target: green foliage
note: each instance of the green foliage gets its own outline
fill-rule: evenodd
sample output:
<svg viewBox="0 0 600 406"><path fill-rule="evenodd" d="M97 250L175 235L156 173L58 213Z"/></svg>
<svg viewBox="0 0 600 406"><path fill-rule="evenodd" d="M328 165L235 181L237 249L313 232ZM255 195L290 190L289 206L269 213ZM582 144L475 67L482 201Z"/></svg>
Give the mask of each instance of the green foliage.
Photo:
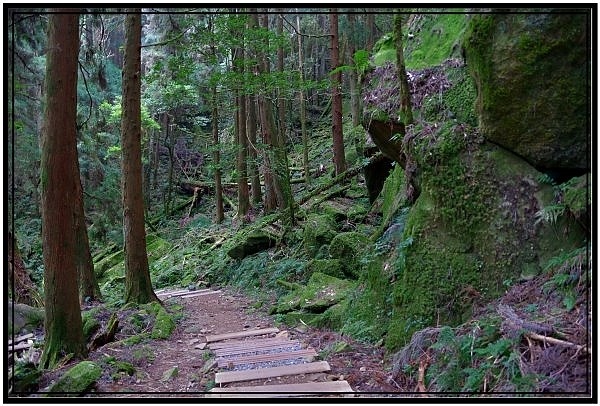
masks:
<svg viewBox="0 0 600 406"><path fill-rule="evenodd" d="M519 366L520 360L520 355L518 351L518 341L498 336L498 320L492 318L479 320L463 327L470 327L469 332L464 328L454 330L446 326L441 328L437 336L436 342L429 347L434 351L434 361L427 371L426 375L427 387L439 392L494 392L497 384L507 381L512 385L515 391L525 391L533 389L534 380L531 375L523 375Z"/></svg>
<svg viewBox="0 0 600 406"><path fill-rule="evenodd" d="M369 67L369 56L368 51L361 49L355 52L353 56L353 60L355 68L359 75L363 75Z"/></svg>
<svg viewBox="0 0 600 406"><path fill-rule="evenodd" d="M420 19L415 19L416 23L409 30L405 30L407 33L413 30L419 32L412 39L404 41L405 45L405 57L407 69L419 69L440 64L446 59L459 56L460 47L469 19L466 14L423 14Z"/></svg>

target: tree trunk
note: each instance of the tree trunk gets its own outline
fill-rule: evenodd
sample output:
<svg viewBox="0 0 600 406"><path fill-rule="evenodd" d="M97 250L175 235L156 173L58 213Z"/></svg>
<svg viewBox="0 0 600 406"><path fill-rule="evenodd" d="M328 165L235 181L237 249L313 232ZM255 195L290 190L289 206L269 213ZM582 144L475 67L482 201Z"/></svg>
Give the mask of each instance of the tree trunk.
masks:
<svg viewBox="0 0 600 406"><path fill-rule="evenodd" d="M257 116L256 112L257 106L257 99L255 94L247 96L247 120L248 150L248 171L250 179L252 202L259 205L262 201L262 194L257 160L258 156L258 152L256 144L257 140Z"/></svg>
<svg viewBox="0 0 600 406"><path fill-rule="evenodd" d="M367 13L366 15L367 37L367 42L366 47L367 51L372 52L375 41L376 32L375 25L375 19L374 21L375 15L372 13Z"/></svg>
<svg viewBox="0 0 600 406"><path fill-rule="evenodd" d="M341 78L341 72L336 72L332 77L332 122L333 144L333 157L336 175L343 173L346 169L342 122L342 99L340 90ZM333 70L339 67L339 49L338 26L338 20L337 9L331 9L330 15L331 43L331 69Z"/></svg>
<svg viewBox="0 0 600 406"><path fill-rule="evenodd" d="M309 152L308 137L306 129L306 111L304 91L303 87L304 85L304 68L302 35L297 35L298 39L298 60L300 76L300 88L299 97L300 113L301 129L303 148L303 162L306 186L310 187L311 180L310 173ZM297 31L300 32L300 16L297 14L296 19Z"/></svg>
<svg viewBox="0 0 600 406"><path fill-rule="evenodd" d="M355 38L355 14L348 14L348 19L350 35L349 44L349 64L355 68L349 71L350 102L351 106L352 126L353 130L355 147L358 157L363 157L363 145L364 141L361 132L359 131L360 123L360 84L358 80L358 73L354 61L354 55L356 51Z"/></svg>
<svg viewBox="0 0 600 406"><path fill-rule="evenodd" d="M290 227L294 225L294 204L293 195L290 182L288 158L287 156L285 112L285 96L281 86L278 90L278 113L279 129L275 148L276 166L277 170L276 174L280 188L281 197L279 203L280 208L286 213L282 218L284 225ZM283 46L278 46L277 59L278 70L282 75L284 71L284 51ZM283 17L280 13L277 24L277 30L278 36L283 37ZM283 9L278 9L281 14Z"/></svg>
<svg viewBox="0 0 600 406"><path fill-rule="evenodd" d="M215 168L215 184L216 206L216 222L221 223L224 219L223 196L223 191L221 183L220 153L219 130L219 118L217 102L217 95L216 86L213 84L211 91L212 97L211 101L212 105L212 125L213 147L213 160Z"/></svg>
<svg viewBox="0 0 600 406"><path fill-rule="evenodd" d="M277 208L277 194L276 190L278 186L275 179L273 145L276 134L275 125L273 121L273 115L271 105L265 94L266 90L263 90L258 96L260 124L263 137L263 143L265 144L264 161L265 204L264 202L265 213L269 213ZM268 74L270 70L269 64L265 54L261 53L259 57L259 74L262 73ZM268 14L261 14L261 26L268 29ZM252 18L256 18L255 14Z"/></svg>
<svg viewBox="0 0 600 406"><path fill-rule="evenodd" d="M76 221L77 264L80 296L80 300L82 304L88 301L101 299L101 294L95 273L93 261L90 250L88 234L85 219L83 197L83 192L80 180L78 183L78 193L76 196L78 207L78 213ZM80 167L77 165L78 172Z"/></svg>
<svg viewBox="0 0 600 406"><path fill-rule="evenodd" d="M400 97L401 101L399 119L404 125L411 124L413 121L410 89L406 73L403 51L402 30L402 14L396 14L394 18L394 38L395 42L398 76L400 83Z"/></svg>
<svg viewBox="0 0 600 406"><path fill-rule="evenodd" d="M159 301L153 290L150 277L146 247L142 185L141 136L141 79L140 75L141 43L141 9L130 9L134 14L128 14L125 18L125 32L126 40L124 50L121 138L122 152L122 187L123 221L125 263L125 302L146 303L153 301Z"/></svg>
<svg viewBox="0 0 600 406"><path fill-rule="evenodd" d="M76 195L81 192L79 175L77 169L76 127L77 93L77 77L79 46L78 14L49 14L48 19L48 51L46 59L45 106L41 144L41 168L42 245L44 265L45 319L45 344L40 364L42 368L52 368L64 354L73 354L78 358L86 355L86 350L78 297L77 248L76 220L79 214L79 201ZM54 11L67 11L62 8Z"/></svg>
<svg viewBox="0 0 600 406"><path fill-rule="evenodd" d="M8 234L8 285L10 297L14 303L20 303L35 307L39 306L43 306L43 301L39 293L35 284L31 279L30 275L26 268L21 256L16 239L12 232L9 229Z"/></svg>

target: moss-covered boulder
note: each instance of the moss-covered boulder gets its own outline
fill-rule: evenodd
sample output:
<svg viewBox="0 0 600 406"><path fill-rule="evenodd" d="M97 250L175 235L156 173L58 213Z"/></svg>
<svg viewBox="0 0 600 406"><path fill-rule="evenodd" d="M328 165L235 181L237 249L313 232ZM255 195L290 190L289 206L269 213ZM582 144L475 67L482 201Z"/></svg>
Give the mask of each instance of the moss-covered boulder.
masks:
<svg viewBox="0 0 600 406"><path fill-rule="evenodd" d="M321 248L321 246L328 245L335 236L337 232L337 226L335 220L329 215L325 215L312 213L308 215L304 225L303 234L303 246L306 254L310 257L315 257Z"/></svg>
<svg viewBox="0 0 600 406"><path fill-rule="evenodd" d="M355 283L350 281L333 277L322 273L317 272L312 274L307 284L291 291L291 292L280 298L275 309L275 313L287 313L294 310L303 310L309 313L321 313L333 305L345 298L351 290L355 287Z"/></svg>
<svg viewBox="0 0 600 406"><path fill-rule="evenodd" d="M83 361L71 368L56 381L48 390L50 393L67 393L80 394L85 392L102 376L102 368L95 363L90 361Z"/></svg>
<svg viewBox="0 0 600 406"><path fill-rule="evenodd" d="M244 236L237 241L233 247L231 247L227 253L231 258L238 259L242 259L248 256L268 249L274 246L277 242L277 237L262 230L253 230L253 231Z"/></svg>
<svg viewBox="0 0 600 406"><path fill-rule="evenodd" d="M362 234L357 232L347 232L336 235L330 244L329 251L331 258L340 260L343 267L342 269L345 275L356 279L361 273L362 264L361 263L361 259L369 244L369 238Z"/></svg>
<svg viewBox="0 0 600 406"><path fill-rule="evenodd" d="M478 92L477 108L479 115L481 132L488 139L520 155L537 168L543 170L569 168L589 170L591 163L588 157L589 134L587 126L590 111L588 105L589 74L590 68L588 26L586 14L537 13L533 14L492 14L473 17L465 43L467 63L475 80Z"/></svg>
<svg viewBox="0 0 600 406"><path fill-rule="evenodd" d="M169 337L175 328L176 326L175 322L170 314L161 306L156 314L156 318L154 324L151 334L151 338L156 339L165 339Z"/></svg>
<svg viewBox="0 0 600 406"><path fill-rule="evenodd" d="M44 309L30 306L25 304L9 301L7 308L8 314L12 316L9 317L8 330L8 334L16 333L14 334L28 333L39 327L43 326L44 320Z"/></svg>
<svg viewBox="0 0 600 406"><path fill-rule="evenodd" d="M343 265L342 261L339 259L316 259L308 262L305 266L305 275L309 276L316 272L339 278L344 278Z"/></svg>

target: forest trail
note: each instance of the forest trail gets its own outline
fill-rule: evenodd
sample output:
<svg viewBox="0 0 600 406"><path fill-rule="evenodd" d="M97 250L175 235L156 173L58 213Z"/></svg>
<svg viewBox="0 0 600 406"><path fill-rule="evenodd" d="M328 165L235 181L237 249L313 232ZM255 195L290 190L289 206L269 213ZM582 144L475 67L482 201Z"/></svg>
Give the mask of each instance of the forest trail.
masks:
<svg viewBox="0 0 600 406"><path fill-rule="evenodd" d="M334 332L318 330L304 326L294 328L276 327L273 319L262 312L245 296L223 289L214 288L191 291L186 289L157 291L157 295L167 305L176 304L182 306L183 315L171 336L165 340L155 340L126 347L118 342L105 345L89 355L92 360L112 355L123 360L136 358L136 375L124 376L117 380L103 379L96 384L97 392L110 392L112 397L263 397L318 396L337 397L358 396L357 392L390 392L401 390L388 382L389 370L384 364L384 349L355 342ZM140 354L147 353L146 362L139 364ZM88 396L99 396L91 392Z"/></svg>

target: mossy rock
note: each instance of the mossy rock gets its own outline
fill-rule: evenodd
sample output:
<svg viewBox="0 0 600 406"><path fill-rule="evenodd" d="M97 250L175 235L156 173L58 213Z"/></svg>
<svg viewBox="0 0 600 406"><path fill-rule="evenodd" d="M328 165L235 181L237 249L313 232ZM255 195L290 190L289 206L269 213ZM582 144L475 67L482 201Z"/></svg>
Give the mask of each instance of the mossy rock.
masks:
<svg viewBox="0 0 600 406"><path fill-rule="evenodd" d="M56 383L51 386L48 391L53 393L60 392L78 394L86 392L102 375L102 368L95 363L90 361L82 361L70 369L57 380Z"/></svg>
<svg viewBox="0 0 600 406"><path fill-rule="evenodd" d="M305 267L305 274L309 276L316 272L318 272L335 277L340 278L344 278L343 265L341 260L337 259L316 259L308 262Z"/></svg>
<svg viewBox="0 0 600 406"><path fill-rule="evenodd" d="M92 311L83 312L82 316L83 332L86 342L90 340L93 335L100 329L101 323L94 317L96 312Z"/></svg>
<svg viewBox="0 0 600 406"><path fill-rule="evenodd" d="M563 168L589 170L592 164L588 157L589 133L587 126L589 111L588 83L590 67L588 25L585 14L542 13L528 14L498 14L472 17L465 45L467 61L478 90L477 106L482 134L488 139L523 157L538 169Z"/></svg>
<svg viewBox="0 0 600 406"><path fill-rule="evenodd" d="M14 315L14 317L9 317L8 330L8 334L14 334L27 333L31 332L37 328L43 326L45 316L43 308L37 308L25 304L9 301L7 310L9 315Z"/></svg>
<svg viewBox="0 0 600 406"><path fill-rule="evenodd" d="M294 290L279 299L277 307L277 313L287 313L293 310L304 310L310 313L321 313L333 305L344 299L355 286L353 282L333 277L322 273L317 272L312 274L306 286Z"/></svg>
<svg viewBox="0 0 600 406"><path fill-rule="evenodd" d="M306 254L310 257L315 257L321 247L330 243L337 233L337 226L335 221L331 216L312 213L308 215L304 225L303 238L303 246Z"/></svg>
<svg viewBox="0 0 600 406"><path fill-rule="evenodd" d="M151 334L151 338L156 339L167 339L172 333L176 326L175 322L165 309L161 307L157 313L153 328Z"/></svg>
<svg viewBox="0 0 600 406"><path fill-rule="evenodd" d="M240 260L248 256L268 249L275 246L277 239L276 237L262 230L254 230L236 242L236 244L226 253L232 258Z"/></svg>
<svg viewBox="0 0 600 406"><path fill-rule="evenodd" d="M361 261L362 256L369 245L369 238L362 234L357 232L347 232L336 235L330 244L329 249L330 256L334 259L338 259L342 262L344 274L350 277L357 278L361 273L362 266Z"/></svg>

